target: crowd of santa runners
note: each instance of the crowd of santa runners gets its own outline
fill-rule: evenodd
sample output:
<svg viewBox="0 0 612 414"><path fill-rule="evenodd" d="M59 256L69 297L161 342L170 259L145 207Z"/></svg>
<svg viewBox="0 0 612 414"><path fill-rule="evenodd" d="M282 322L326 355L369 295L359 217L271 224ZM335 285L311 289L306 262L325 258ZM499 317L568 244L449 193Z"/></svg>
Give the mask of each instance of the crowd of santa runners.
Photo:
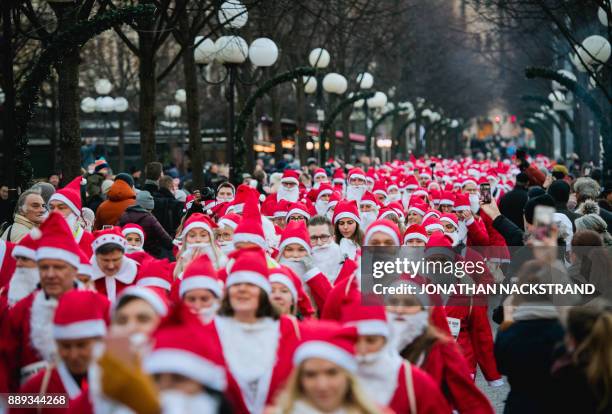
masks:
<svg viewBox="0 0 612 414"><path fill-rule="evenodd" d="M243 183L215 182L212 190L186 190L156 162L145 166L143 186L130 173L112 174L105 161L97 161L90 172L70 180L61 188L40 181L21 193L0 241L0 393L65 394L68 404L62 407L15 407L6 400L0 401L0 412L185 414L190 413L494 413L494 407L474 379L482 374L489 387L510 386L503 408L505 413L612 413L612 284L610 192L591 177L570 174L571 168L548 158L520 152L511 159L413 157L373 166L329 164L247 177ZM361 255L368 246L407 247L414 259L434 262L485 261L484 275L466 275L476 283L528 284L546 280L552 269L568 284L593 284L597 293L576 299L574 306L559 306L549 295L508 296L493 304L458 295L399 294L367 300ZM424 274L403 274L395 285L419 285L430 283ZM541 234L539 211L552 211L547 234ZM512 252L516 247L528 252L517 267ZM543 254L530 249L552 248L556 254Z"/></svg>

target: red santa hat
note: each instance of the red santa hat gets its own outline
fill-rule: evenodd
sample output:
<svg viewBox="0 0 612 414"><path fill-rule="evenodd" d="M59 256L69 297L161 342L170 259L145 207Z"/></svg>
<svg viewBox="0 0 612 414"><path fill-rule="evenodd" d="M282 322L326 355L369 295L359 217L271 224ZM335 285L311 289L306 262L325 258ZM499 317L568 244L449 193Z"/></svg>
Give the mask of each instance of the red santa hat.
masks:
<svg viewBox="0 0 612 414"><path fill-rule="evenodd" d="M298 244L303 247L310 253L311 252L310 237L306 225L303 221L290 221L285 228L282 233L278 249L280 253L290 244Z"/></svg>
<svg viewBox="0 0 612 414"><path fill-rule="evenodd" d="M301 279L290 268L281 265L281 266L270 269L269 283L279 283L285 286L291 293L293 301L301 315L308 317L314 313L310 299L304 290Z"/></svg>
<svg viewBox="0 0 612 414"><path fill-rule="evenodd" d="M330 195L333 193L333 189L330 183L321 183L318 189L313 190L312 199L312 201L317 201L321 196L326 195Z"/></svg>
<svg viewBox="0 0 612 414"><path fill-rule="evenodd" d="M422 187L418 187L420 188L416 188L412 193L413 196L423 197L423 198L428 196L429 195L426 189Z"/></svg>
<svg viewBox="0 0 612 414"><path fill-rule="evenodd" d="M466 185L471 183L472 184L476 186L477 185L477 181L473 178L469 177L463 180L461 184L461 187L465 187Z"/></svg>
<svg viewBox="0 0 612 414"><path fill-rule="evenodd" d="M131 285L122 290L117 299L113 305L113 313L115 312L118 304L121 303L123 298L129 297L133 297L141 299L148 303L159 316L166 316L169 309L169 304L165 290L154 286Z"/></svg>
<svg viewBox="0 0 612 414"><path fill-rule="evenodd" d="M396 212L399 218L402 220L405 218L404 211L403 207L400 201L396 201L391 203L390 203L386 206L395 211L397 211Z"/></svg>
<svg viewBox="0 0 612 414"><path fill-rule="evenodd" d="M304 216L308 221L311 217L311 214L308 208L305 204L300 202L295 202L297 203L291 203L288 211L286 217L287 221L294 214L298 214Z"/></svg>
<svg viewBox="0 0 612 414"><path fill-rule="evenodd" d="M441 198L441 193L439 190L435 189L430 189L429 192L431 199L435 205L439 205Z"/></svg>
<svg viewBox="0 0 612 414"><path fill-rule="evenodd" d="M343 327L336 322L328 321L312 321L303 324L303 331L302 340L296 349L293 358L294 365L297 366L306 360L313 358L323 359L333 363L343 368L351 373L356 373L358 366L355 354L355 346L358 335L355 327Z"/></svg>
<svg viewBox="0 0 612 414"><path fill-rule="evenodd" d="M379 178L374 168L370 167L367 172L366 175L366 181L369 183L373 184L379 180Z"/></svg>
<svg viewBox="0 0 612 414"><path fill-rule="evenodd" d="M38 241L34 239L28 234L23 238L16 244L12 250L11 255L14 259L21 257L35 261L36 259L36 250L38 245Z"/></svg>
<svg viewBox="0 0 612 414"><path fill-rule="evenodd" d="M349 183L352 178L360 179L366 181L366 176L364 172L361 168L352 168L348 173L348 179Z"/></svg>
<svg viewBox="0 0 612 414"><path fill-rule="evenodd" d="M419 186L417 178L413 175L409 175L406 177L405 184L405 188L411 191L416 190Z"/></svg>
<svg viewBox="0 0 612 414"><path fill-rule="evenodd" d="M49 199L49 204L53 201L57 201L66 204L75 215L80 216L81 214L82 203L81 198L81 193L80 189L83 178L80 176L75 178L71 181L64 187L53 194Z"/></svg>
<svg viewBox="0 0 612 414"><path fill-rule="evenodd" d="M443 233L435 232L430 236L425 248L425 257L438 256L442 255L454 260L455 254L452 249L452 239L447 235Z"/></svg>
<svg viewBox="0 0 612 414"><path fill-rule="evenodd" d="M228 288L235 284L246 283L252 284L259 287L268 294L272 293L268 277L269 273L266 256L264 250L257 248L251 249L241 249L235 252L235 253L228 263L227 268L228 275L226 281L226 287Z"/></svg>
<svg viewBox="0 0 612 414"><path fill-rule="evenodd" d="M140 267L136 281L136 286L155 287L170 291L172 286L173 278L169 261L166 259L150 259L144 261Z"/></svg>
<svg viewBox="0 0 612 414"><path fill-rule="evenodd" d="M454 211L463 211L470 210L470 205L469 196L470 195L461 193L456 195L455 200L454 207Z"/></svg>
<svg viewBox="0 0 612 414"><path fill-rule="evenodd" d="M342 197L339 191L334 191L330 197L328 204L328 209L331 208L335 208L335 207L342 198Z"/></svg>
<svg viewBox="0 0 612 414"><path fill-rule="evenodd" d="M187 220L184 224L181 234L181 240L185 241L187 233L191 230L198 228L203 229L208 232L212 240L214 234L214 230L217 226L209 217L201 213L193 213Z"/></svg>
<svg viewBox="0 0 612 414"><path fill-rule="evenodd" d="M63 294L60 298L54 314L53 323L53 338L57 340L89 338L105 336L107 329L107 319L105 315L108 315L109 303L107 299L100 294L90 291L72 290Z"/></svg>
<svg viewBox="0 0 612 414"><path fill-rule="evenodd" d="M427 205L421 201L417 198L411 198L409 204L407 211L410 212L414 212L418 214L419 215L424 216L428 209Z"/></svg>
<svg viewBox="0 0 612 414"><path fill-rule="evenodd" d="M368 245L372 235L378 232L381 232L387 235L393 239L396 245L400 246L400 233L397 225L393 221L389 220L382 218L384 219L378 219L371 223L366 230L364 238L364 245Z"/></svg>
<svg viewBox="0 0 612 414"><path fill-rule="evenodd" d="M288 169L284 171L281 179L281 183L293 183L297 185L299 184L300 171Z"/></svg>
<svg viewBox="0 0 612 414"><path fill-rule="evenodd" d="M405 245L409 240L417 239L427 243L428 237L426 231L422 225L418 224L413 224L408 227L404 233L403 241Z"/></svg>
<svg viewBox="0 0 612 414"><path fill-rule="evenodd" d="M234 245L242 242L255 244L263 249L267 249L268 247L263 229L261 215L258 208L258 202L253 194L246 199L242 219L235 230L233 240Z"/></svg>
<svg viewBox="0 0 612 414"><path fill-rule="evenodd" d="M379 335L388 338L390 334L390 331L384 306L380 305L362 305L361 303L349 302L342 308L342 316L341 323L347 326L353 326L357 328L358 334L363 336L370 335Z"/></svg>
<svg viewBox="0 0 612 414"><path fill-rule="evenodd" d="M442 192L439 204L440 206L445 205L447 205L454 206L455 200L455 195L450 191L446 191Z"/></svg>
<svg viewBox="0 0 612 414"><path fill-rule="evenodd" d="M458 220L456 215L451 213L443 213L439 219L441 223L448 223L452 224L455 228L456 229L458 229Z"/></svg>
<svg viewBox="0 0 612 414"><path fill-rule="evenodd" d="M207 255L201 255L193 260L186 268L179 286L179 295L181 298L189 291L195 289L209 289L217 298L221 298L223 294L221 281L220 281L212 263L210 259Z"/></svg>
<svg viewBox="0 0 612 414"><path fill-rule="evenodd" d="M376 194L377 195L383 195L387 198L387 190L385 185L381 180L377 181L376 181L372 189L372 193Z"/></svg>
<svg viewBox="0 0 612 414"><path fill-rule="evenodd" d="M115 226L108 229L96 231L93 233L94 239L92 243L92 248L95 253L101 246L109 244L115 244L122 247L124 251L127 247L127 242L124 237L121 231L121 227Z"/></svg>
<svg viewBox="0 0 612 414"><path fill-rule="evenodd" d="M195 316L184 305L175 307L169 316L163 320L153 336L153 348L143 361L143 368L150 374L174 373L193 380L209 388L222 393L226 390L227 384L226 369L222 360L222 351L218 345L211 336L202 331L201 325Z"/></svg>
<svg viewBox="0 0 612 414"><path fill-rule="evenodd" d="M336 206L334 210L333 221L334 226L340 219L344 219L346 218L351 219L361 225L361 222L357 205L357 202L354 200L340 200Z"/></svg>
<svg viewBox="0 0 612 414"><path fill-rule="evenodd" d="M86 255L82 250L79 251L80 257L80 262L78 267L77 268L77 273L80 275L85 275L89 277L90 279L93 278L93 268L91 264L91 258Z"/></svg>
<svg viewBox="0 0 612 414"><path fill-rule="evenodd" d="M437 230L444 233L444 229L438 218L434 217L428 217L427 219L422 222L423 226L427 232L432 232Z"/></svg>
<svg viewBox="0 0 612 414"><path fill-rule="evenodd" d="M139 225L135 223L128 223L123 226L121 232L125 238L129 234L138 234L144 243L145 237L144 229Z"/></svg>
<svg viewBox="0 0 612 414"><path fill-rule="evenodd" d="M378 201L377 200L373 193L369 191L366 191L359 202L359 205L368 205L374 207L379 207Z"/></svg>
<svg viewBox="0 0 612 414"><path fill-rule="evenodd" d="M38 243L38 247L36 251L36 260L39 261L45 259L58 259L66 262L75 268L78 268L80 261L80 250L64 217L59 212L52 212L48 217L41 225L39 229L33 229L30 234Z"/></svg>
<svg viewBox="0 0 612 414"><path fill-rule="evenodd" d="M218 223L218 227L230 227L234 232L242 219L240 215L232 213L223 216L219 219Z"/></svg>
<svg viewBox="0 0 612 414"><path fill-rule="evenodd" d="M426 212L426 213L423 217L423 221L425 221L431 217L435 218L439 218L440 216L440 212L437 210L431 209Z"/></svg>
<svg viewBox="0 0 612 414"><path fill-rule="evenodd" d="M338 168L334 170L332 177L332 182L336 184L343 184L345 179L345 174L342 168Z"/></svg>
<svg viewBox="0 0 612 414"><path fill-rule="evenodd" d="M327 178L327 174L324 168L318 168L314 170L313 179L315 179L319 177L323 177Z"/></svg>

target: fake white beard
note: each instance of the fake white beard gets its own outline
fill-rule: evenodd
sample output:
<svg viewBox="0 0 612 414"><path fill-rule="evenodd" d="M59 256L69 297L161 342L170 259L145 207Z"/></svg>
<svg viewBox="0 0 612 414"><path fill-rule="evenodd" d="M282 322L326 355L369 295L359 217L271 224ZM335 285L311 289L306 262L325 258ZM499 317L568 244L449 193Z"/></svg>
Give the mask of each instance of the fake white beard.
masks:
<svg viewBox="0 0 612 414"><path fill-rule="evenodd" d="M366 190L366 186L362 185L349 185L347 188L346 193L346 197L348 201L354 200L358 202L360 201Z"/></svg>
<svg viewBox="0 0 612 414"><path fill-rule="evenodd" d="M44 360L48 361L52 361L57 354L57 347L53 335L53 317L58 304L57 299L53 298L46 299L44 291L42 290L35 294L31 310L30 325L30 338L33 346Z"/></svg>
<svg viewBox="0 0 612 414"><path fill-rule="evenodd" d="M410 194L407 190L402 194L402 204L405 210L407 209L410 201L411 196L411 192Z"/></svg>
<svg viewBox="0 0 612 414"><path fill-rule="evenodd" d="M464 243L466 242L468 231L464 221L460 220L458 223L457 238L457 244Z"/></svg>
<svg viewBox="0 0 612 414"><path fill-rule="evenodd" d="M375 221L376 221L377 216L377 212L375 211L368 211L366 212L360 212L360 217L362 221L362 225L364 229L367 229L369 225Z"/></svg>
<svg viewBox="0 0 612 414"><path fill-rule="evenodd" d="M470 208L473 214L475 214L479 211L480 207L480 202L479 195L477 194L470 194L469 197L470 204Z"/></svg>
<svg viewBox="0 0 612 414"><path fill-rule="evenodd" d="M230 197L226 198L217 197L216 199L218 203L228 202L232 202L234 199L234 197Z"/></svg>
<svg viewBox="0 0 612 414"><path fill-rule="evenodd" d="M402 195L400 193L397 193L393 194L389 194L388 197L388 201L389 203L401 200Z"/></svg>
<svg viewBox="0 0 612 414"><path fill-rule="evenodd" d="M222 241L224 242L219 242L219 246L221 251L225 254L227 255L228 254L235 250L235 248L233 242L234 241Z"/></svg>
<svg viewBox="0 0 612 414"><path fill-rule="evenodd" d="M355 243L351 240L346 238L342 238L340 241L339 246L342 254L347 256L352 260L354 260L356 256L357 252L357 247Z"/></svg>
<svg viewBox="0 0 612 414"><path fill-rule="evenodd" d="M33 268L18 267L15 270L11 279L10 280L8 290L8 302L9 306L12 306L35 290L40 280L39 272L37 267Z"/></svg>
<svg viewBox="0 0 612 414"><path fill-rule="evenodd" d="M390 339L389 341L391 348L401 352L404 348L410 344L425 331L429 323L429 316L427 310L423 310L411 315L400 315L388 312L387 315L388 321L390 328Z"/></svg>
<svg viewBox="0 0 612 414"><path fill-rule="evenodd" d="M460 240L459 239L459 234L457 230L453 232L445 232L445 235L449 236L452 240L452 245L453 247L458 245Z"/></svg>
<svg viewBox="0 0 612 414"><path fill-rule="evenodd" d="M397 387L398 375L398 371L401 365L402 361L397 351L390 348L387 343L380 351L373 353L362 355L357 355L358 367L357 375L363 386L363 389L370 398L379 404L387 406L390 402L394 394Z"/></svg>
<svg viewBox="0 0 612 414"><path fill-rule="evenodd" d="M343 257L339 245L332 241L328 244L323 246L313 246L312 251L312 257L318 268L319 268L332 284L334 283L340 270Z"/></svg>
<svg viewBox="0 0 612 414"><path fill-rule="evenodd" d="M334 211L330 209L325 213L325 215L331 222L333 219L333 217Z"/></svg>
<svg viewBox="0 0 612 414"><path fill-rule="evenodd" d="M130 245L128 244L126 248L126 253L129 253L127 254L138 252L143 250L142 246L136 246Z"/></svg>
<svg viewBox="0 0 612 414"><path fill-rule="evenodd" d="M306 268L302 260L301 259L289 258L281 257L279 261L280 264L288 267L294 271L297 275L301 277L302 276L306 273Z"/></svg>
<svg viewBox="0 0 612 414"><path fill-rule="evenodd" d="M219 407L219 403L216 399L205 393L199 393L195 395L189 395L178 391L171 390L167 391L162 391L160 394L162 414L213 414L218 412Z"/></svg>
<svg viewBox="0 0 612 414"><path fill-rule="evenodd" d="M209 307L200 309L198 312L198 315L201 321L205 324L209 323L214 317L216 314L220 306L218 301L216 301Z"/></svg>
<svg viewBox="0 0 612 414"><path fill-rule="evenodd" d="M74 213L70 213L69 215L65 217L65 219L71 231L73 231L77 228L78 224L78 218Z"/></svg>
<svg viewBox="0 0 612 414"><path fill-rule="evenodd" d="M282 199L286 200L290 202L297 202L299 197L299 190L298 186L295 186L290 189L288 189L284 186L281 184L279 187L277 194L277 201L281 200Z"/></svg>
<svg viewBox="0 0 612 414"><path fill-rule="evenodd" d="M321 200L317 200L315 203L315 207L318 215L325 215L326 211L327 212L329 201Z"/></svg>
<svg viewBox="0 0 612 414"><path fill-rule="evenodd" d="M187 246L187 248L183 254L183 258L189 261L189 262L193 260L197 257L202 254L206 254L210 259L216 268L217 258L215 251L210 243L192 243Z"/></svg>

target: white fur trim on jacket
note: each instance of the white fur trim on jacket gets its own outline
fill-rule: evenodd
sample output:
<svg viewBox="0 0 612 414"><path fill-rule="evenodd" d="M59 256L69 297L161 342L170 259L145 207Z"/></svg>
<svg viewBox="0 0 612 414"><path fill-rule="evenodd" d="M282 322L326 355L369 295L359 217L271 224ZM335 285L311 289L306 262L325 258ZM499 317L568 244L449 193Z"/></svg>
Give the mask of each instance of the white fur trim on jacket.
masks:
<svg viewBox="0 0 612 414"><path fill-rule="evenodd" d="M57 348L55 340L53 336L53 317L58 304L57 300L53 298L46 299L44 291L40 290L34 293L34 298L31 309L30 320L30 339L33 347L45 361L52 361L57 353Z"/></svg>

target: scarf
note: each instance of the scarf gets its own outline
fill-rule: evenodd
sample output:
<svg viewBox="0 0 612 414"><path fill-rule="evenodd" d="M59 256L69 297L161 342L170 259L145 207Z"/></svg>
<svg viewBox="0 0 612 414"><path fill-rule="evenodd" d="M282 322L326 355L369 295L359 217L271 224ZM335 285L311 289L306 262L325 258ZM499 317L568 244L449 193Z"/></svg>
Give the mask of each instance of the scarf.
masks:
<svg viewBox="0 0 612 414"><path fill-rule="evenodd" d="M523 303L516 307L513 313L513 319L516 321L543 319L559 319L559 314L556 307L547 302L532 302L530 303Z"/></svg>

